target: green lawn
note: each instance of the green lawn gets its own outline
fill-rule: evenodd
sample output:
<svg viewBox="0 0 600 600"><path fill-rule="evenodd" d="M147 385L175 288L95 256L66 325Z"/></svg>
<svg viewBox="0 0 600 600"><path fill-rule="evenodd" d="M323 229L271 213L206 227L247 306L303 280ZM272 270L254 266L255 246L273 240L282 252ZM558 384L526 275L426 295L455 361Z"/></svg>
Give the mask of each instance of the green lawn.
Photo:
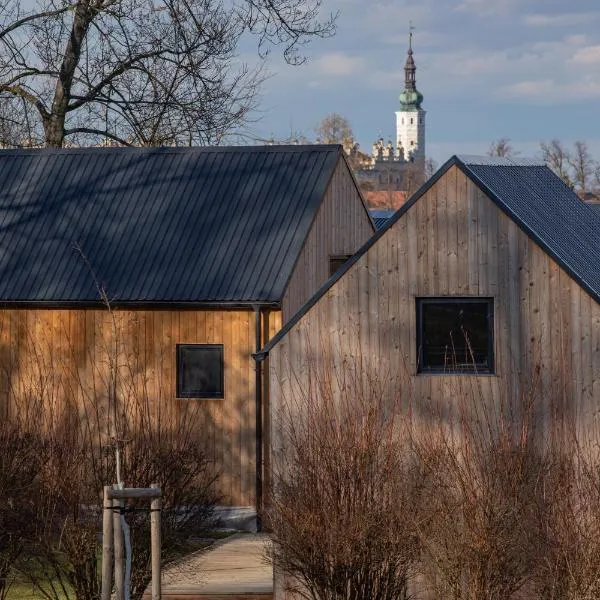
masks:
<svg viewBox="0 0 600 600"><path fill-rule="evenodd" d="M8 594L8 600L45 600L45 597L36 590L32 589L31 585L19 582L15 582L9 589ZM68 600L66 596L61 596L61 600Z"/></svg>

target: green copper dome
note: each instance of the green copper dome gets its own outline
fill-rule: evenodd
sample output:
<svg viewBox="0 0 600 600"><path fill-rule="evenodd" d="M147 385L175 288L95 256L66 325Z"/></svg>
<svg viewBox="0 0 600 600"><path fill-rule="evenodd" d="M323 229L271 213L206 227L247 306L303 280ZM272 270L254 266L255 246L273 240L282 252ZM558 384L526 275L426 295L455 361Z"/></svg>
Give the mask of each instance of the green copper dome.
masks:
<svg viewBox="0 0 600 600"><path fill-rule="evenodd" d="M414 89L405 89L399 96L401 111L416 111L421 108L421 105L423 101L423 96L418 90Z"/></svg>

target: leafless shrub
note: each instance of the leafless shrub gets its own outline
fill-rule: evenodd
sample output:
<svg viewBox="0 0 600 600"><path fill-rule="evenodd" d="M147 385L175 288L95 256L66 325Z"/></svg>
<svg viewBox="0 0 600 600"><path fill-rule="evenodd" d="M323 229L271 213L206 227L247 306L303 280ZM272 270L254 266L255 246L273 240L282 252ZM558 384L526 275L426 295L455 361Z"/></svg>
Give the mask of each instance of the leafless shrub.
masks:
<svg viewBox="0 0 600 600"><path fill-rule="evenodd" d="M545 487L552 469L552 462L542 443L535 435L534 406L536 387L524 394L516 406L502 399L496 403L484 395L475 378L471 385L460 383L449 401L454 401L454 413L450 416L432 415L430 429L420 436L415 445L420 460L429 475L430 488L420 531L424 552L423 571L425 579L435 598L458 600L489 600L531 597L529 587L539 566L544 538L543 526L549 506Z"/></svg>
<svg viewBox="0 0 600 600"><path fill-rule="evenodd" d="M19 509L27 498L32 506L27 514L30 525L18 565L21 574L48 600L75 598L79 600L96 600L100 597L99 528L101 519L103 486L116 483L115 445L119 446L124 484L134 487L146 487L157 482L163 491L163 553L166 563L173 558L185 538L204 526L217 499L214 488L217 472L198 441L197 432L200 427L200 406L189 406L177 411L165 409L160 385L153 394L148 390L147 377L137 357L112 335L119 329L111 331L88 359L86 374L71 359L74 349L62 338L62 352L54 348L56 332L46 332L31 322L31 330L24 331L17 355L3 378L9 387L9 421L24 440L35 440L36 461L23 454L26 467L35 468L35 493L30 497L23 491L18 499ZM135 507L146 511L128 513L133 542L132 598L140 598L150 578L149 557L149 516L146 505ZM22 477L30 477L22 467Z"/></svg>
<svg viewBox="0 0 600 600"><path fill-rule="evenodd" d="M270 499L267 519L274 543L273 557L275 566L296 583L287 583L298 595L315 600L401 599L409 597L408 588L420 551L416 527L412 518L421 500L421 473L412 460L407 443L406 422L395 404L386 399L381 381L363 376L360 364L342 367L331 374L312 364L310 384L294 398L288 398L278 417L283 452L275 457L273 493Z"/></svg>
<svg viewBox="0 0 600 600"><path fill-rule="evenodd" d="M41 444L39 439L6 419L1 419L0 424L0 501L0 600L8 598L13 578L15 565L23 555L32 532L32 513L39 482L39 476L42 466L40 459Z"/></svg>
<svg viewBox="0 0 600 600"><path fill-rule="evenodd" d="M549 507L544 519L545 545L538 550L542 558L535 582L536 595L542 600L589 600L600 597L600 465L597 454L586 443L586 434L581 442L572 438L564 440L553 452L553 469L547 488Z"/></svg>

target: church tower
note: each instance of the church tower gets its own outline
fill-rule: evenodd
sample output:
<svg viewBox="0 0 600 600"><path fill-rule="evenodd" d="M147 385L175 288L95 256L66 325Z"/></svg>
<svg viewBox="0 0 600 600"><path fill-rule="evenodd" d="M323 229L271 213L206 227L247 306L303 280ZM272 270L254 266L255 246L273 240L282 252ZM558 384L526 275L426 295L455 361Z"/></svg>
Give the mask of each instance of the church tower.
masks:
<svg viewBox="0 0 600 600"><path fill-rule="evenodd" d="M398 150L402 149L406 160L425 160L425 119L426 111L421 108L423 96L416 88L416 66L413 58L412 41L412 30L409 35L409 44L408 53L405 65L405 85L404 90L400 95L400 110L396 112L397 125L396 130L397 134L396 141Z"/></svg>

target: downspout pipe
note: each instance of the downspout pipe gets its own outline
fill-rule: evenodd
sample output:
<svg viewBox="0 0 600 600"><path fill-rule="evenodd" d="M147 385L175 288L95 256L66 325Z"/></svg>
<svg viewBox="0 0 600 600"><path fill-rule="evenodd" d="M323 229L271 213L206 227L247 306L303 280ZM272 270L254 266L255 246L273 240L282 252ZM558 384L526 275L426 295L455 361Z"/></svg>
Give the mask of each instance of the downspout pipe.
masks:
<svg viewBox="0 0 600 600"><path fill-rule="evenodd" d="M255 490L256 496L256 528L257 532L262 531L263 526L262 521L263 499L263 388L263 376L262 362L265 358L258 356L262 348L262 305L255 305L255 332L256 352L253 356L255 363L255 409L256 419L255 423L256 441L256 454L255 458L256 468Z"/></svg>

